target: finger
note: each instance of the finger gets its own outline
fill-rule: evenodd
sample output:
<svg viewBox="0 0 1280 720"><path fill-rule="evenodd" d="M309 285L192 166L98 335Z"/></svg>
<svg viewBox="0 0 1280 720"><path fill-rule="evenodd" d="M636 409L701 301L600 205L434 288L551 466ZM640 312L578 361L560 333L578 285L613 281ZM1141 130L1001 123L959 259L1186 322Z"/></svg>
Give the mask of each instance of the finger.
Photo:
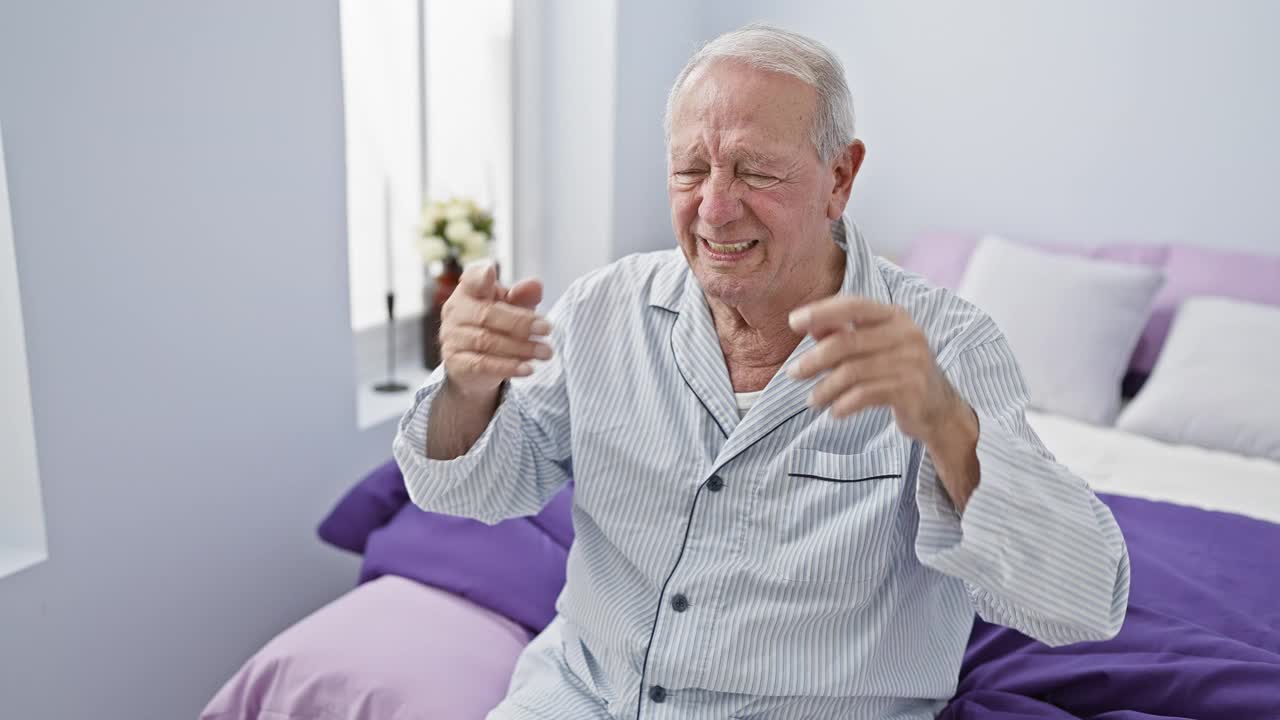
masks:
<svg viewBox="0 0 1280 720"><path fill-rule="evenodd" d="M459 289L469 296L483 300L490 300L494 299L497 286L497 276L496 269L492 263L478 263L469 266L464 269L459 282Z"/></svg>
<svg viewBox="0 0 1280 720"><path fill-rule="evenodd" d="M500 277L495 263L489 262L488 264L494 267L495 279L493 286L494 288L492 299L499 302L505 302L509 293L509 289L500 281Z"/></svg>
<svg viewBox="0 0 1280 720"><path fill-rule="evenodd" d="M829 334L820 340L810 349L797 358L788 368L788 375L795 379L807 379L821 372L835 367L843 362L887 351L901 343L901 333L890 324L884 323L863 329L847 329Z"/></svg>
<svg viewBox="0 0 1280 720"><path fill-rule="evenodd" d="M458 351L450 354L446 359L446 372L455 375L469 375L475 377L506 378L527 376L533 372L533 367L529 362L511 358L487 355L466 351Z"/></svg>
<svg viewBox="0 0 1280 720"><path fill-rule="evenodd" d="M882 323L892 318L895 311L895 306L885 304L860 296L838 295L814 302L793 311L789 317L789 324L794 331L812 334L846 328L851 326L858 327L865 325Z"/></svg>
<svg viewBox="0 0 1280 720"><path fill-rule="evenodd" d="M543 285L538 279L525 279L512 286L507 294L506 302L531 310L535 309L542 300L543 296Z"/></svg>
<svg viewBox="0 0 1280 720"><path fill-rule="evenodd" d="M547 320L533 311L504 302L473 303L463 304L452 319L457 325L473 325L520 339L526 339L533 335L544 336L550 334L551 326Z"/></svg>
<svg viewBox="0 0 1280 720"><path fill-rule="evenodd" d="M836 418L844 418L871 407L891 405L893 397L897 387L897 382L893 380L881 380L874 382L857 384L838 397L829 407L830 414Z"/></svg>
<svg viewBox="0 0 1280 720"><path fill-rule="evenodd" d="M829 405L851 388L861 384L873 383L893 378L900 369L901 364L893 354L882 353L839 365L816 385L810 395L808 405L815 408L821 408Z"/></svg>
<svg viewBox="0 0 1280 720"><path fill-rule="evenodd" d="M453 350L505 357L521 360L546 360L552 357L552 347L547 343L516 338L486 330L477 326L463 325L450 330L448 336L442 340L442 348L447 347Z"/></svg>
<svg viewBox="0 0 1280 720"><path fill-rule="evenodd" d="M866 320L856 323L849 323L844 325L832 324L824 327L820 326L811 328L809 334L818 340L822 339L834 333L849 329L864 332L877 328L892 328L894 332L900 332L902 324L901 320L905 319L910 322L909 316L897 306L889 305L890 311L888 317L880 320Z"/></svg>

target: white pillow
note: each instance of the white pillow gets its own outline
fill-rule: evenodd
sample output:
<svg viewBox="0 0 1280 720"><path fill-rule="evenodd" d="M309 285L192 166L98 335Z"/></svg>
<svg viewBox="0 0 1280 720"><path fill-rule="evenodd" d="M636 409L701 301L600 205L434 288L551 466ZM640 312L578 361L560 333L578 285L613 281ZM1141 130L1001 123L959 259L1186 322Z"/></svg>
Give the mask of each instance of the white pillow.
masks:
<svg viewBox="0 0 1280 720"><path fill-rule="evenodd" d="M1280 461L1280 333L1280 308L1222 298L1196 297L1183 302L1149 379L1118 420L1118 428L1174 443L1187 444Z"/></svg>
<svg viewBox="0 0 1280 720"><path fill-rule="evenodd" d="M1121 383L1130 357L1148 317L1153 298L1163 283L1163 273L1155 268L1052 253L1016 244L998 237L983 237L972 255L958 293L988 313L1003 332L1013 350L1029 388L1031 407L1097 424L1111 424L1119 410Z"/></svg>

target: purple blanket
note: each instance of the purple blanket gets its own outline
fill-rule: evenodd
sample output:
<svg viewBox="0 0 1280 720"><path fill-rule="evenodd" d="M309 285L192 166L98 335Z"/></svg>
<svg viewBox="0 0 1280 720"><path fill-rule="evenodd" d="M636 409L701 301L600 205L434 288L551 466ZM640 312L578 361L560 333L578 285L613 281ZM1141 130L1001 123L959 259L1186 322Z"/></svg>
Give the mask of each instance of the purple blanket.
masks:
<svg viewBox="0 0 1280 720"><path fill-rule="evenodd" d="M1121 720L1192 718L1207 720L1280 720L1280 526L1234 515L1122 497L1103 496L1126 536L1133 566L1130 606L1124 629L1114 640L1052 649L1009 629L976 621L955 697L939 718L946 720L1011 720L1018 718ZM409 504L398 469L388 462L355 487L321 525L320 536L336 545L365 555L361 581L389 573L452 591L537 631L553 618L555 597L563 583L566 552L572 537L569 490L564 492L537 517L506 521L495 526L423 512Z"/></svg>
<svg viewBox="0 0 1280 720"><path fill-rule="evenodd" d="M1122 632L1113 640L1051 649L1013 630L976 621L965 658L957 694L940 718L947 720L985 720L1021 718L1088 718L1098 720L1145 720L1153 718L1194 718L1206 720L1280 719L1280 526L1235 515L1123 497L1103 496L1125 535L1131 557L1131 603Z"/></svg>

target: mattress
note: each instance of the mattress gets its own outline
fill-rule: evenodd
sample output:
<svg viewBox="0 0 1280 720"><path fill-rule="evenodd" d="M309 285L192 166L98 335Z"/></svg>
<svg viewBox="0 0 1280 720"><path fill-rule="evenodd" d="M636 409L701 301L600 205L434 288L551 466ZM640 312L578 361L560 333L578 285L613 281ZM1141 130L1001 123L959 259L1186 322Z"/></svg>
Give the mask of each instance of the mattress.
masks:
<svg viewBox="0 0 1280 720"><path fill-rule="evenodd" d="M1173 445L1108 427L1101 427L1046 413L1027 412L1028 420L1057 459L1086 480L1096 492L1168 502L1208 510L1228 512L1280 524L1280 463L1185 445Z"/></svg>

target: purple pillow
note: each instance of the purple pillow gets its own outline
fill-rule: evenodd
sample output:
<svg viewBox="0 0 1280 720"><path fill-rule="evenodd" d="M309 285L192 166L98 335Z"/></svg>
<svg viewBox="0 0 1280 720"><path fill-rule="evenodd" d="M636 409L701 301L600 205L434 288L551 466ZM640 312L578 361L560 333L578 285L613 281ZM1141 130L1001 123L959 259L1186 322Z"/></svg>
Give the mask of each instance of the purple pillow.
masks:
<svg viewBox="0 0 1280 720"><path fill-rule="evenodd" d="M386 575L399 576L447 590L512 619L535 632L541 630L555 616L554 602L564 583L567 552L572 541L571 486L563 490L536 516L506 520L493 526L474 520L423 511L409 502L400 470L392 460L370 473L346 494L319 526L319 536L332 545L365 555L360 574L361 583Z"/></svg>
<svg viewBox="0 0 1280 720"><path fill-rule="evenodd" d="M318 534L325 541L337 547L359 554L363 554L370 534L387 523L409 500L403 478L396 463L393 459L378 467L350 489L318 527Z"/></svg>
<svg viewBox="0 0 1280 720"><path fill-rule="evenodd" d="M511 519L491 526L475 520L427 512L407 503L387 525L374 531L369 538L360 575L361 583L386 575L396 575L446 590L502 615L536 632L541 630L554 618L556 597L564 584L568 550L528 518Z"/></svg>

